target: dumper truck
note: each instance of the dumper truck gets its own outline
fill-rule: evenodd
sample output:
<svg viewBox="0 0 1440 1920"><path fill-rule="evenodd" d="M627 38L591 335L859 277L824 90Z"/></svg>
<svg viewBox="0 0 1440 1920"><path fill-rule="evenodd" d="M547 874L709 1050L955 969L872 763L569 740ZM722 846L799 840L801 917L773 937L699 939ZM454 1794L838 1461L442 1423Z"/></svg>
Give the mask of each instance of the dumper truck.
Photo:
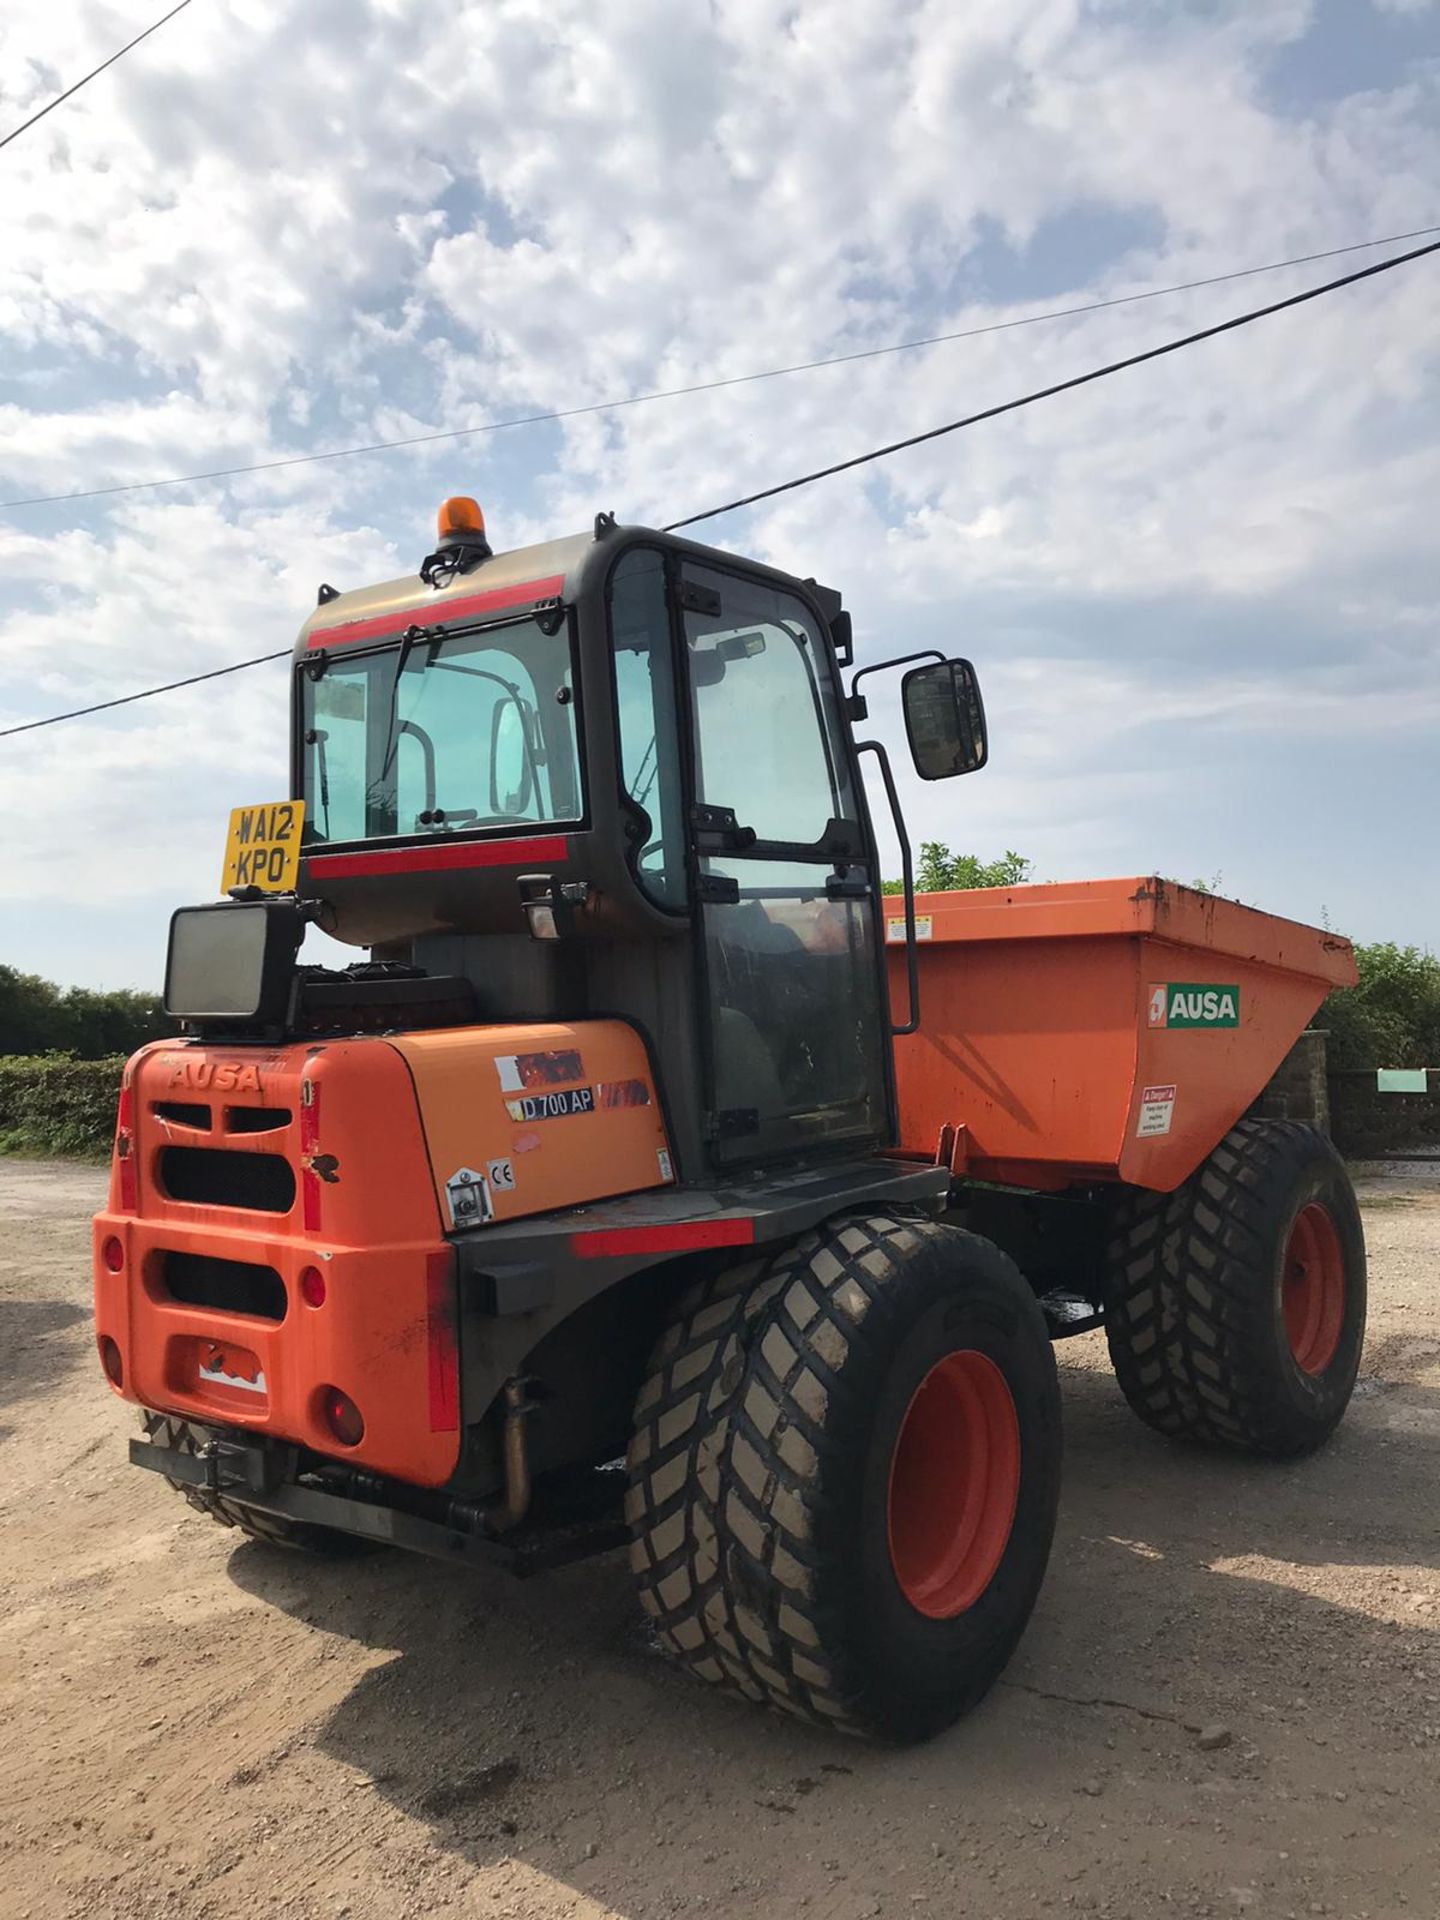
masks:
<svg viewBox="0 0 1440 1920"><path fill-rule="evenodd" d="M93 1224L97 1355L112 1390L143 1410L129 1456L218 1522L276 1546L331 1556L387 1545L532 1573L624 1544L656 1644L698 1679L829 1729L901 1741L932 1736L979 1700L1007 1662L1033 1608L1051 1548L1062 1464L1054 1340L1103 1326L1120 1389L1143 1422L1176 1441L1293 1458L1325 1441L1351 1397L1366 1319L1364 1239L1348 1175L1323 1131L1276 1098L1277 1074L1329 988L1355 979L1347 941L1152 877L917 896L887 742L866 724L876 681L895 674L908 754L925 782L978 771L989 751L976 670L935 650L855 665L850 617L837 590L684 538L599 517L579 535L497 554L475 501L454 498L418 574L345 593L323 585L293 652L289 796L232 815L222 897L172 916L164 998L180 1035L144 1046L123 1071L108 1202ZM901 847L902 891L884 891L870 793ZM361 952L350 965L301 960L312 927Z"/></svg>

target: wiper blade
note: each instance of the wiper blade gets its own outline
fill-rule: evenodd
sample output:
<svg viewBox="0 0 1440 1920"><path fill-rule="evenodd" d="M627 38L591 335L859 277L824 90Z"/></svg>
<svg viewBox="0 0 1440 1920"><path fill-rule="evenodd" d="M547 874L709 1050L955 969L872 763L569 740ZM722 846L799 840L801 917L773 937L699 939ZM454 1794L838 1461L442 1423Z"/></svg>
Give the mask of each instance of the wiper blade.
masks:
<svg viewBox="0 0 1440 1920"><path fill-rule="evenodd" d="M386 738L386 744L377 784L383 788L398 750L398 742L401 729L398 723L398 713L401 683L410 657L417 643L432 638L431 630L417 625L410 625L403 633L392 684Z"/></svg>

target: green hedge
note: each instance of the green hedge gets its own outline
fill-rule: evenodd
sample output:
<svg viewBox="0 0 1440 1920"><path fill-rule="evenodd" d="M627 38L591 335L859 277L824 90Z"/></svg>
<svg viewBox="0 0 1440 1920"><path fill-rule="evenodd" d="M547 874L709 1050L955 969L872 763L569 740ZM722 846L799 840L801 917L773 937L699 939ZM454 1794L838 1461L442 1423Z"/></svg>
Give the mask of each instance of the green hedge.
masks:
<svg viewBox="0 0 1440 1920"><path fill-rule="evenodd" d="M105 1158L111 1149L123 1059L122 1055L96 1060L79 1060L64 1054L0 1056L0 1152Z"/></svg>

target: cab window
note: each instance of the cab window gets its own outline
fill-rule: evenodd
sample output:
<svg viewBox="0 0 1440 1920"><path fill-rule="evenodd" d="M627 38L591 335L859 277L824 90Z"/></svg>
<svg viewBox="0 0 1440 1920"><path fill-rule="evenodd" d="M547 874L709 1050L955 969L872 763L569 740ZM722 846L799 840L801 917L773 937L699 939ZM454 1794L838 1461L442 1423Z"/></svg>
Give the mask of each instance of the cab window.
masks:
<svg viewBox="0 0 1440 1920"><path fill-rule="evenodd" d="M731 809L739 827L752 829L758 842L811 846L823 841L830 821L854 817L828 662L812 616L801 602L773 587L699 568L686 567L686 628L694 723L696 799L703 805Z"/></svg>

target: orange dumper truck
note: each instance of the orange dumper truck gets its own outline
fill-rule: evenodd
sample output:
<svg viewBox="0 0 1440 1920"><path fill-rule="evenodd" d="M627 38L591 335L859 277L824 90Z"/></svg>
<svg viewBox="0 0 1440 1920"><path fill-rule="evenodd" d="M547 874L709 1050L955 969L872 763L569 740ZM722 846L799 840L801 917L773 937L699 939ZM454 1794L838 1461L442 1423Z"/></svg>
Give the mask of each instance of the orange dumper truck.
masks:
<svg viewBox="0 0 1440 1920"><path fill-rule="evenodd" d="M701 1679L827 1727L900 1740L934 1734L984 1694L1024 1631L1051 1549L1062 1454L1053 1340L1103 1324L1124 1396L1161 1433L1269 1456L1298 1456L1325 1440L1350 1399L1366 1318L1364 1241L1348 1176L1323 1131L1284 1107L1275 1078L1326 992L1355 978L1346 941L1150 878L917 897L886 746L856 733L868 716L861 680L896 667L909 752L925 780L978 770L988 749L974 668L932 652L853 670L850 622L838 592L689 540L613 522L541 546L495 555L474 502L454 499L418 575L341 594L326 585L294 651L289 797L233 815L223 899L174 914L165 995L182 1037L148 1045L125 1068L108 1202L94 1225L95 1326L104 1376L144 1417L130 1455L219 1522L287 1547L333 1556L385 1544L533 1572L624 1543L659 1646ZM904 893L883 896L864 770L871 761L904 853ZM344 968L299 960L310 925L364 952Z"/></svg>

